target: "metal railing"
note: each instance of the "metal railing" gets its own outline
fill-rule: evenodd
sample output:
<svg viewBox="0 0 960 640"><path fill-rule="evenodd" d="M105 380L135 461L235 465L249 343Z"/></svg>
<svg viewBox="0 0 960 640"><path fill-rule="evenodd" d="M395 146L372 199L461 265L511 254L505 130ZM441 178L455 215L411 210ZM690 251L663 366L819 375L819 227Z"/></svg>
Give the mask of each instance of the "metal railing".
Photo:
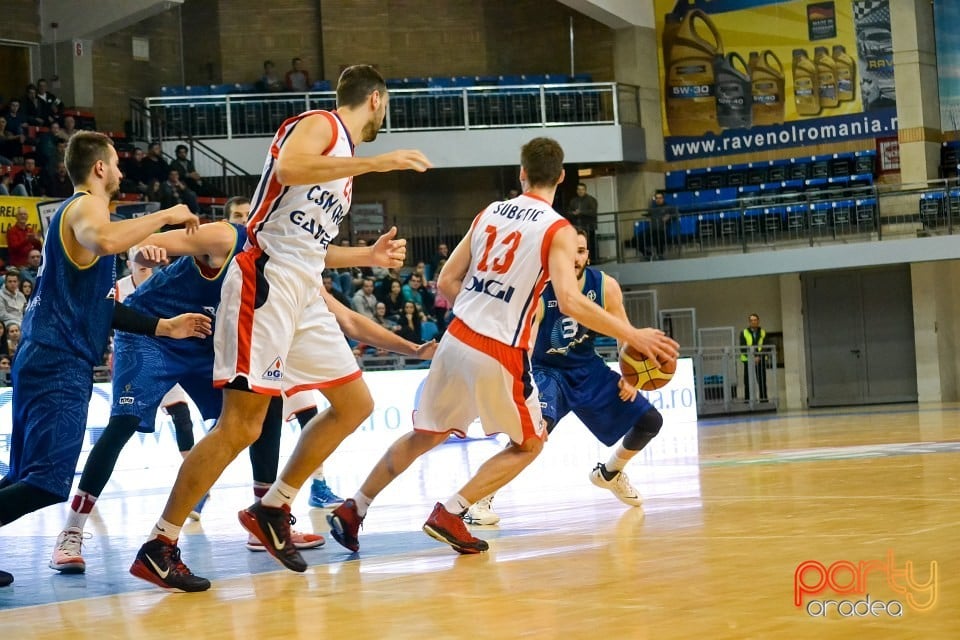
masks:
<svg viewBox="0 0 960 640"><path fill-rule="evenodd" d="M775 411L779 405L778 356L776 348L771 345L758 347L703 347L682 352L681 357L692 357L694 365L694 380L697 396L698 415L705 415L757 411Z"/></svg>
<svg viewBox="0 0 960 640"><path fill-rule="evenodd" d="M584 125L640 124L639 87L619 83L566 83L559 84L391 89L384 128L386 132L425 130L467 130L471 129ZM138 136L150 140L178 139L185 134L197 138L236 138L272 136L285 119L307 110L336 108L336 97L333 91L307 93L195 95L148 97L143 100L144 113L134 113L134 128Z"/></svg>
<svg viewBox="0 0 960 640"><path fill-rule="evenodd" d="M937 179L925 183L892 185L876 185L764 195L751 194L735 199L699 205L696 211L674 212L666 223L656 224L647 208L599 215L597 234L597 262L628 262L642 260L688 258L734 252L752 252L792 246L813 246L835 243L878 241L891 238L922 237L960 233L960 183L956 180Z"/></svg>

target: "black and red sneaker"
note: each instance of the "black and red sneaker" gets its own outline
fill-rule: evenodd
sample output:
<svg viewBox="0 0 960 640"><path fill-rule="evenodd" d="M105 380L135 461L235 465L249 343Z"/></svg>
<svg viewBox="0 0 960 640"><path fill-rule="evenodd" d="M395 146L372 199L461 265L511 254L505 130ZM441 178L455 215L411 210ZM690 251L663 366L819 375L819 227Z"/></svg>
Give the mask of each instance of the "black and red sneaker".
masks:
<svg viewBox="0 0 960 640"><path fill-rule="evenodd" d="M358 514L356 503L353 499L348 499L327 516L331 534L338 543L353 552L357 552L359 548L358 534L364 518Z"/></svg>
<svg viewBox="0 0 960 640"><path fill-rule="evenodd" d="M488 543L471 535L467 529L461 517L450 513L442 504L438 502L430 516L423 526L424 532L439 541L449 545L462 554L474 554L487 551L489 547Z"/></svg>
<svg viewBox="0 0 960 640"><path fill-rule="evenodd" d="M259 500L248 508L239 512L238 517L241 525L261 542L266 550L285 567L296 572L304 572L307 568L307 564L299 552L292 538L290 525L296 522L296 518L291 514L289 506L285 505L280 508L265 507Z"/></svg>
<svg viewBox="0 0 960 640"><path fill-rule="evenodd" d="M176 543L162 536L158 536L142 545L133 564L129 570L132 575L168 590L186 592L198 592L208 590L211 585L210 580L194 575L181 560L180 551Z"/></svg>

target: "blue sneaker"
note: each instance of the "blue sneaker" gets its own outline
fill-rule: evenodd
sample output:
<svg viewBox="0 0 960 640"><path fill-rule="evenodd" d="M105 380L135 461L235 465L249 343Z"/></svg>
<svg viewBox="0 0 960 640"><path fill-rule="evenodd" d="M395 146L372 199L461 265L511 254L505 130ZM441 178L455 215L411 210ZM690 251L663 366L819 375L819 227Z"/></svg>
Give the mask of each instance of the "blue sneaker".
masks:
<svg viewBox="0 0 960 640"><path fill-rule="evenodd" d="M188 515L191 520L198 521L200 520L202 510L206 502L209 498L209 492L202 497Z"/></svg>
<svg viewBox="0 0 960 640"><path fill-rule="evenodd" d="M309 502L309 506L317 508L333 508L338 506L345 501L331 491L325 480L320 480L314 479L312 481Z"/></svg>

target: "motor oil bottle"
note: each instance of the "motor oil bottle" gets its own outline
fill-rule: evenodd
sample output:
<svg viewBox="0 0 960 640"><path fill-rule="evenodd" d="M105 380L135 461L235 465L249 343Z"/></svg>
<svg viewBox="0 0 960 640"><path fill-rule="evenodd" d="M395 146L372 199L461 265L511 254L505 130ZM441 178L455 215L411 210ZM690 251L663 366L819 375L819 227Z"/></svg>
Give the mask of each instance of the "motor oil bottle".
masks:
<svg viewBox="0 0 960 640"><path fill-rule="evenodd" d="M856 76L857 70L855 61L847 54L843 45L834 45L832 51L834 60L836 64L837 88L838 98L840 102L854 101L856 92Z"/></svg>
<svg viewBox="0 0 960 640"><path fill-rule="evenodd" d="M752 121L751 78L748 64L737 52L731 52L725 57L721 55L716 56L714 60L714 72L716 84L717 116L718 125L723 129L736 128L750 128ZM738 61L742 71L735 66Z"/></svg>
<svg viewBox="0 0 960 640"><path fill-rule="evenodd" d="M792 70L793 80L793 89L797 115L805 116L816 115L820 113L821 109L816 65L808 57L805 49L793 49L793 66Z"/></svg>
<svg viewBox="0 0 960 640"><path fill-rule="evenodd" d="M749 52L749 66L751 81L752 107L752 122L753 126L781 124L785 121L785 79L783 65L777 56L771 50L767 50L762 53L756 52Z"/></svg>
<svg viewBox="0 0 960 640"><path fill-rule="evenodd" d="M670 62L666 69L665 103L669 134L677 136L698 136L708 132L719 132L720 128L717 119L716 80L714 72L714 59L723 55L722 41L719 33L705 12L698 10L686 12L678 24L673 26L669 38L664 40L664 58ZM709 34L709 39L704 38L702 34Z"/></svg>
<svg viewBox="0 0 960 640"><path fill-rule="evenodd" d="M836 63L826 47L816 47L814 62L816 66L819 91L820 108L834 108L839 106L839 101L837 81L837 67Z"/></svg>

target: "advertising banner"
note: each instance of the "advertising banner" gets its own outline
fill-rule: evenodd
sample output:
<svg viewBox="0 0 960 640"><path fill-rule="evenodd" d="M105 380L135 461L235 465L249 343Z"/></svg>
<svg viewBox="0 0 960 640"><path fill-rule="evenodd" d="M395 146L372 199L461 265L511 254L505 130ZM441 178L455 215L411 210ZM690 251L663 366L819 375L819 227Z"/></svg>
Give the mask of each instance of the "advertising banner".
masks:
<svg viewBox="0 0 960 640"><path fill-rule="evenodd" d="M820 1L796 0L655 0L662 88L666 161L674 161L896 135L897 126L889 0Z"/></svg>
<svg viewBox="0 0 960 640"><path fill-rule="evenodd" d="M960 15L960 3L947 0L934 0L934 12L936 46L941 116L941 126L944 131L960 131L960 32L956 28Z"/></svg>
<svg viewBox="0 0 960 640"><path fill-rule="evenodd" d="M19 208L25 208L28 214L27 223L29 228L42 234L40 211L40 203L44 200L41 198L10 196L0 196L0 247L7 247L7 230L16 223L16 213Z"/></svg>

